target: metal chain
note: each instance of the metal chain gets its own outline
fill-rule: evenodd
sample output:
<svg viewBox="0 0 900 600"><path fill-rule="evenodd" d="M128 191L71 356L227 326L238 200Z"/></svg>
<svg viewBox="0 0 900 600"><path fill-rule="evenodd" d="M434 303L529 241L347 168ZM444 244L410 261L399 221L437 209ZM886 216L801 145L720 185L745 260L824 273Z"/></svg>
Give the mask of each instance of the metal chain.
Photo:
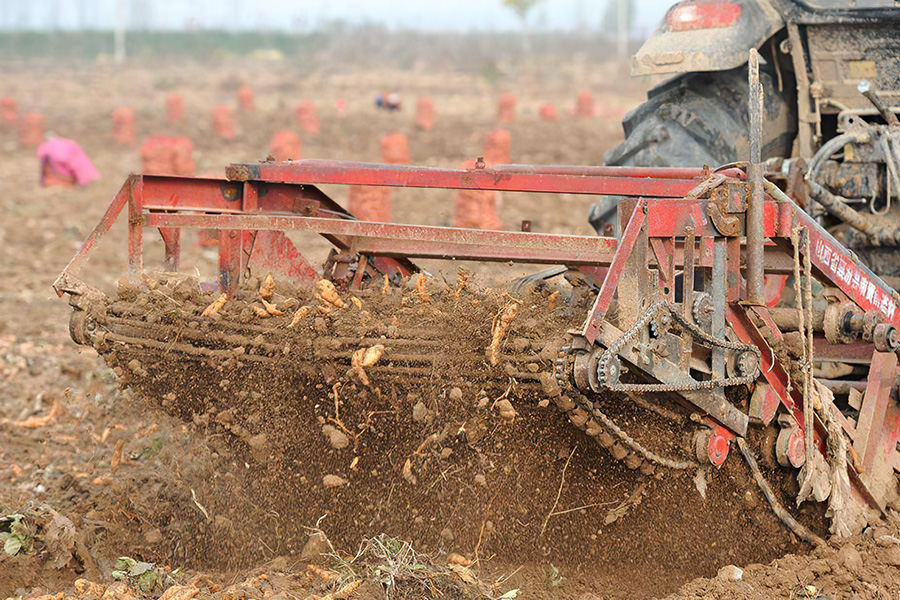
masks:
<svg viewBox="0 0 900 600"><path fill-rule="evenodd" d="M756 346L715 338L681 316L676 309L664 299L659 299L652 305L645 312L620 338L605 351L598 362L598 372L603 376L611 360L618 354L628 341L632 338L664 307L673 319L707 347L742 352L751 352L757 357L757 368L753 373L741 376L705 381L692 380L684 383L666 384L659 383L631 384L612 382L603 382L604 386L613 391L657 392L664 391L693 391L749 384L756 380L759 375L758 365L761 361L761 353Z"/></svg>
<svg viewBox="0 0 900 600"><path fill-rule="evenodd" d="M644 447L632 438L613 421L601 411L583 394L569 394L570 398L586 410L623 443L627 447L652 463L669 468L680 470L698 467L698 463L691 461L680 461L663 457Z"/></svg>
<svg viewBox="0 0 900 600"><path fill-rule="evenodd" d="M698 467L697 463L689 461L680 461L664 457L646 448L632 438L610 418L598 408L583 394L572 388L566 375L566 366L570 358L571 343L566 343L560 349L557 355L554 372L555 378L562 391L561 395L567 397L579 407L585 410L595 419L595 423L602 426L605 430L616 438L626 447L650 463L672 469L681 470ZM587 434L589 429L586 422L579 428ZM572 410L562 410L567 413ZM597 437L598 433L592 436ZM556 402L561 407L560 402Z"/></svg>

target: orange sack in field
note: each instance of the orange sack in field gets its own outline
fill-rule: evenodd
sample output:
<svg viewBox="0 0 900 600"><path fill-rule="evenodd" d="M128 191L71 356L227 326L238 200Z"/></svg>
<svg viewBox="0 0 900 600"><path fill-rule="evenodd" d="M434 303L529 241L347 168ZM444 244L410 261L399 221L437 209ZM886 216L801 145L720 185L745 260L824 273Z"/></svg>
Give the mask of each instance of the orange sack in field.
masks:
<svg viewBox="0 0 900 600"><path fill-rule="evenodd" d="M44 116L36 112L29 112L24 115L19 124L19 145L23 148L33 148L38 146L44 141L45 131L45 123Z"/></svg>
<svg viewBox="0 0 900 600"><path fill-rule="evenodd" d="M509 132L501 127L490 132L486 139L484 149L484 161L486 165L510 164L511 160L511 138Z"/></svg>
<svg viewBox="0 0 900 600"><path fill-rule="evenodd" d="M112 112L113 128L113 136L118 143L125 145L134 145L136 138L134 131L134 110L128 107L118 107Z"/></svg>
<svg viewBox="0 0 900 600"><path fill-rule="evenodd" d="M350 186L348 198L348 210L359 219L365 221L387 222L391 221L391 203L392 191L391 187L369 186ZM384 136L381 141L382 162L388 164L409 164L410 159L406 135L398 133L394 133Z"/></svg>
<svg viewBox="0 0 900 600"><path fill-rule="evenodd" d="M454 227L489 229L502 229L502 224L496 213L496 192L489 190L476 190L462 189L457 191L455 198L454 213ZM470 160L462 163L461 168L470 170L475 168L475 162Z"/></svg>
<svg viewBox="0 0 900 600"><path fill-rule="evenodd" d="M575 116L582 118L592 118L595 113L593 96L590 91L584 90L577 95L575 110Z"/></svg>
<svg viewBox="0 0 900 600"><path fill-rule="evenodd" d="M416 112L416 125L420 128L427 131L433 129L435 113L434 104L431 98L427 97L421 97L417 99Z"/></svg>
<svg viewBox="0 0 900 600"><path fill-rule="evenodd" d="M166 101L167 121L174 123L180 122L183 118L184 114L184 104L182 96L179 94L174 92L167 96Z"/></svg>
<svg viewBox="0 0 900 600"><path fill-rule="evenodd" d="M270 150L272 155L276 161L299 160L301 157L301 141L299 136L291 131L287 130L283 130L276 133L272 138L270 142Z"/></svg>
<svg viewBox="0 0 900 600"><path fill-rule="evenodd" d="M16 101L8 97L3 97L0 101L0 118L3 122L10 123L15 123L18 119L18 111Z"/></svg>
<svg viewBox="0 0 900 600"><path fill-rule="evenodd" d="M515 121L515 117L516 97L510 93L505 93L500 96L498 103L498 119L503 122L507 122L511 123Z"/></svg>
<svg viewBox="0 0 900 600"><path fill-rule="evenodd" d="M237 102L242 112L252 112L254 109L254 98L252 89L248 86L242 86L237 92Z"/></svg>
<svg viewBox="0 0 900 600"><path fill-rule="evenodd" d="M542 120L549 121L555 121L557 118L557 112L556 108L553 104L545 103L540 105L539 110L539 115Z"/></svg>
<svg viewBox="0 0 900 600"><path fill-rule="evenodd" d="M383 137L381 141L382 161L387 164L410 164L410 157L406 135L399 133L392 133Z"/></svg>
<svg viewBox="0 0 900 600"><path fill-rule="evenodd" d="M224 139L233 140L236 136L234 129L234 123L231 112L228 106L222 105L218 105L213 108L212 119L213 130L216 136Z"/></svg>
<svg viewBox="0 0 900 600"><path fill-rule="evenodd" d="M347 210L361 221L390 222L391 218L391 188L378 186L349 186Z"/></svg>
<svg viewBox="0 0 900 600"><path fill-rule="evenodd" d="M296 109L298 124L301 130L313 135L319 135L321 128L320 122L316 112L315 107L311 101L305 100L299 103Z"/></svg>
<svg viewBox="0 0 900 600"><path fill-rule="evenodd" d="M193 176L195 172L195 164L192 157L193 146L189 139L182 137L151 136L146 139L140 149L140 154L142 162L142 169L144 173L154 175L177 176Z"/></svg>

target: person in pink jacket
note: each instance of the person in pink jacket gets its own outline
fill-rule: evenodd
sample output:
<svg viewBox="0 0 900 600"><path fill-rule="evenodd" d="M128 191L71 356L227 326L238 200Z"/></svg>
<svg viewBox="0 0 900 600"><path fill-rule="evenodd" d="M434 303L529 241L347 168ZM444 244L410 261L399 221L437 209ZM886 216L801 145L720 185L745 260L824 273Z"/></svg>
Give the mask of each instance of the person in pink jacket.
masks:
<svg viewBox="0 0 900 600"><path fill-rule="evenodd" d="M47 139L37 149L36 154L41 163L40 177L42 186L60 185L67 186L72 186L76 185L85 186L99 177L99 173L85 152L75 141L55 136L52 132L47 134Z"/></svg>

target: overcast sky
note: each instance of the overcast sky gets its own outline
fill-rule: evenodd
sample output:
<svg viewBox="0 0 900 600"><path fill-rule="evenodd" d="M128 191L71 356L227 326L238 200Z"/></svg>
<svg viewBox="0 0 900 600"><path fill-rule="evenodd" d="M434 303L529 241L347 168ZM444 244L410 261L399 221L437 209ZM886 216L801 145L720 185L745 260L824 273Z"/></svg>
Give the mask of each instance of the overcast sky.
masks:
<svg viewBox="0 0 900 600"><path fill-rule="evenodd" d="M309 31L336 19L353 24L381 23L391 27L433 30L514 30L521 26L513 12L503 6L500 0L155 0L0 0L0 29L110 29L114 26L117 2L122 3L129 28L152 29L261 29L295 31ZM617 0L544 0L529 14L528 23L532 30L561 29L598 29L608 3ZM639 5L636 29L648 32L654 28L673 0L634 0Z"/></svg>

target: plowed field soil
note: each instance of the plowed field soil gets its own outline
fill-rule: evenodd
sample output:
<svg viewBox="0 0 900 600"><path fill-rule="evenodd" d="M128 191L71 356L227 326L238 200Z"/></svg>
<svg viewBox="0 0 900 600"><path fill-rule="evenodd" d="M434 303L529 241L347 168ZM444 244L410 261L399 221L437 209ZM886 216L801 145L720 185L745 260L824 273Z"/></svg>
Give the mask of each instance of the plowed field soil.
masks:
<svg viewBox="0 0 900 600"><path fill-rule="evenodd" d="M368 74L302 78L283 65L244 64L55 68L31 65L6 65L0 78L0 93L18 98L21 109L45 112L49 128L82 144L103 175L87 189L40 188L33 150L18 149L14 126L0 124L0 244L0 528L8 551L0 553L0 597L140 598L242 600L246 598L572 598L702 598L895 597L900 589L900 540L888 529L873 529L839 548L810 549L799 544L771 513L737 456L705 474L705 497L693 473L631 469L577 429L549 400L539 378L552 370L555 347L566 330L582 321L587 301L561 282L557 300L543 294L513 297L502 284L530 270L521 267L464 265L473 276L457 295L457 265L428 264L428 301L412 280L385 293L375 285L344 309L323 310L311 292L278 284L275 306L285 314L265 319L252 316L258 278L211 321L198 316L215 295L201 294L197 281L214 278L216 255L191 235L185 242L185 277L136 291L119 281L125 270L125 225L118 222L94 252L81 278L109 294L105 314L138 334L175 345L199 334L216 333L223 353L214 360L197 360L178 352L98 352L72 343L67 327L71 309L50 288L129 173L141 170L137 148L118 146L111 133L111 111L121 104L135 108L137 135L186 135L194 141L198 173L222 174L225 164L263 159L274 132L295 126L293 106L309 98L320 108L321 135L302 135L303 156L378 162L380 137L395 130L407 134L412 164L452 167L481 154L484 139L495 126L496 91L467 76ZM622 135L614 118L538 120L538 104L574 104L574 90L520 82L519 116L508 128L515 163L597 164ZM497 216L510 231L529 219L534 231L586 234L589 198L504 194ZM622 396L600 398L601 406L655 450L686 457L691 445L680 427ZM396 221L443 225L452 223L453 193L400 190L391 207ZM432 131L416 130L412 111L378 112L369 100L382 80L396 81L408 98L424 92L434 97L436 116ZM233 98L242 82L254 86L257 112L237 116L237 140L219 141L211 135L211 106ZM640 101L640 91L611 91L612 72L591 74L597 104L628 108ZM487 356L497 315L521 301L496 365ZM186 123L166 123L164 98L173 89L185 96ZM353 368L352 352L381 345L384 355L363 374ZM318 239L298 239L314 264L322 264L328 247ZM818 508L791 509L806 524L824 534ZM708 579L729 563L744 568L743 580ZM162 243L147 234L147 265L162 257ZM783 491L796 484L769 464L764 468ZM294 328L286 326L301 305L311 313ZM346 189L325 190L344 203Z"/></svg>

